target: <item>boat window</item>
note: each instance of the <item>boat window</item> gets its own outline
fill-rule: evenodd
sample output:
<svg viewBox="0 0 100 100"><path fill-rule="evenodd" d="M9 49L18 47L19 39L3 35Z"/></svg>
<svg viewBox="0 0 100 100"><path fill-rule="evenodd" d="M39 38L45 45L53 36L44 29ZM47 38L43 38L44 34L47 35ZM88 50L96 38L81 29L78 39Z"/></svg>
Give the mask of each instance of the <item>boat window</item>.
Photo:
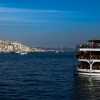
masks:
<svg viewBox="0 0 100 100"><path fill-rule="evenodd" d="M81 61L79 65L79 68L82 69L90 69L89 63Z"/></svg>
<svg viewBox="0 0 100 100"><path fill-rule="evenodd" d="M99 70L100 70L100 62L95 62L93 65L92 69Z"/></svg>

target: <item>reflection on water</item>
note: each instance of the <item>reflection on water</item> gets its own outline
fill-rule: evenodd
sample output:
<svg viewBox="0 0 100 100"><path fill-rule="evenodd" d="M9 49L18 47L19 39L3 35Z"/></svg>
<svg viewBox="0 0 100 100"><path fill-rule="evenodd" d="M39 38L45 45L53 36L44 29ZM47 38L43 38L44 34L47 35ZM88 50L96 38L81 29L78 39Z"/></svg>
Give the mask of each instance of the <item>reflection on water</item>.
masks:
<svg viewBox="0 0 100 100"><path fill-rule="evenodd" d="M75 86L76 100L100 100L100 77L93 77L87 76L89 77L82 76L78 76L78 78L76 78L75 82Z"/></svg>

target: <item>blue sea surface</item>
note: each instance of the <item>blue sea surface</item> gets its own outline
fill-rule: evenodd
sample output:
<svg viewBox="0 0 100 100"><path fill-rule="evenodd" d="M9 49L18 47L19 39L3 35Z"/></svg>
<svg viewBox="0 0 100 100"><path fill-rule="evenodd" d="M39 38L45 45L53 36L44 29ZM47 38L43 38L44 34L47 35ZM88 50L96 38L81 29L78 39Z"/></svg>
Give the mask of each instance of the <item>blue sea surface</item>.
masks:
<svg viewBox="0 0 100 100"><path fill-rule="evenodd" d="M75 65L76 61L75 54L74 52L68 52L64 53L35 53L27 55L9 54L0 54L0 100L100 100L100 90L99 92L100 88L100 81L96 81L91 79L92 78L77 77L75 74Z"/></svg>

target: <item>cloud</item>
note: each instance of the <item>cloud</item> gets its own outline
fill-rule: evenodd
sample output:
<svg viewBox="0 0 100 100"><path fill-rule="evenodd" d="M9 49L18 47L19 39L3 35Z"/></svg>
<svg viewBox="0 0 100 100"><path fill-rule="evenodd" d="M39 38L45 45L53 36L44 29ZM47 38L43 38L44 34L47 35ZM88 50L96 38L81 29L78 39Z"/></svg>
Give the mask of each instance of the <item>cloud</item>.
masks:
<svg viewBox="0 0 100 100"><path fill-rule="evenodd" d="M20 22L33 23L46 23L51 21L52 19L54 22L55 19L60 17L61 19L61 15L63 18L64 16L65 11L57 10L42 10L36 9L32 10L34 9L29 9L15 8L4 7L0 7L0 21L10 21L8 22L13 21L18 22L22 23Z"/></svg>
<svg viewBox="0 0 100 100"><path fill-rule="evenodd" d="M37 13L37 12L40 13L60 13L65 12L67 11L55 10L46 10L34 9L35 10L31 9L27 9L19 8L14 8L4 7L0 7L0 12L24 12ZM68 12L69 12L69 11L68 10Z"/></svg>
<svg viewBox="0 0 100 100"><path fill-rule="evenodd" d="M17 8L1 7L0 8L0 22L3 21L9 22L22 23L63 23L61 22L66 23L70 21L74 21L78 22L76 21L94 20L99 19L99 16L95 16L88 14L83 13L79 11L74 11L68 10L70 11L62 10L51 10L35 9L31 9Z"/></svg>

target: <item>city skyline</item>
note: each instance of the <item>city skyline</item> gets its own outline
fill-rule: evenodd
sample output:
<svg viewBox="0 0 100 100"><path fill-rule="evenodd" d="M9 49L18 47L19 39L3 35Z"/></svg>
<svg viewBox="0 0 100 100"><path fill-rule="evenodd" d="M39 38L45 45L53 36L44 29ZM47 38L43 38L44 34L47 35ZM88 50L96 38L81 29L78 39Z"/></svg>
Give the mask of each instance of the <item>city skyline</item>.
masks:
<svg viewBox="0 0 100 100"><path fill-rule="evenodd" d="M96 38L100 39L100 12L99 14L100 10L99 4L100 6L100 1L98 0L86 0L82 1L78 0L21 0L1 0L0 3L0 39L15 40L28 44L34 47L74 47L81 42L86 40Z"/></svg>

